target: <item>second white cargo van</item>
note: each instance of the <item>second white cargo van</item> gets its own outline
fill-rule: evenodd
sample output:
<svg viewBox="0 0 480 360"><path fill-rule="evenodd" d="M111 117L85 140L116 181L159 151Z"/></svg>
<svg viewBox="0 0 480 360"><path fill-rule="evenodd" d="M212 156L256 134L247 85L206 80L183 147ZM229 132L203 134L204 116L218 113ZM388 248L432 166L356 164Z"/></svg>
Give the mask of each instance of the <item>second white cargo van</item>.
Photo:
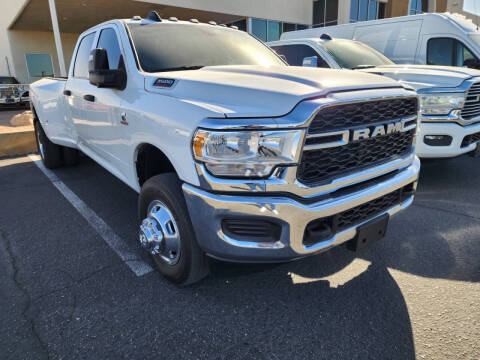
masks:
<svg viewBox="0 0 480 360"><path fill-rule="evenodd" d="M473 22L462 15L445 13L441 14L435 13L424 14L400 17L318 28L282 33L281 40L305 38L318 38L323 34L327 34L334 38L353 39L369 45L379 51L398 64L419 64L457 66L465 66L473 68L480 68L480 32L477 26Z"/></svg>

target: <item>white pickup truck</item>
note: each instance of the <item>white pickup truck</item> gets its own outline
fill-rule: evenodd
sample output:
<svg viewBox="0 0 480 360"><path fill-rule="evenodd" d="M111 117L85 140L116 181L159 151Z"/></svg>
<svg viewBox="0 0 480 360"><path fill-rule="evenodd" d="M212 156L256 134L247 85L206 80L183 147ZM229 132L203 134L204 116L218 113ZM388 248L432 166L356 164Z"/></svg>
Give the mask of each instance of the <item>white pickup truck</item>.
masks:
<svg viewBox="0 0 480 360"><path fill-rule="evenodd" d="M345 39L333 39L328 35L324 34L318 39L301 38L304 32L287 32L288 39L268 43L280 55L284 56L289 64L295 66L304 66L323 67L337 69L350 69L387 76L415 89L418 93L420 98L421 120L421 128L416 144L416 154L422 158L443 158L454 157L468 153L476 156L480 155L480 70L458 67L419 65L396 65L389 59L369 46L357 41Z"/></svg>
<svg viewBox="0 0 480 360"><path fill-rule="evenodd" d="M384 236L389 217L412 203L421 164L414 153L418 106L416 93L385 77L349 71L290 67L269 48L245 32L212 23L202 25L196 21L162 20L153 12L148 17L109 21L80 34L67 79L43 79L31 85L31 100L39 149L44 163L48 168L76 164L79 149L139 193L139 241L152 255L161 273L174 283L187 284L205 277L208 269L207 256L230 261L253 262L280 262L305 257L344 243L353 249L359 249Z"/></svg>

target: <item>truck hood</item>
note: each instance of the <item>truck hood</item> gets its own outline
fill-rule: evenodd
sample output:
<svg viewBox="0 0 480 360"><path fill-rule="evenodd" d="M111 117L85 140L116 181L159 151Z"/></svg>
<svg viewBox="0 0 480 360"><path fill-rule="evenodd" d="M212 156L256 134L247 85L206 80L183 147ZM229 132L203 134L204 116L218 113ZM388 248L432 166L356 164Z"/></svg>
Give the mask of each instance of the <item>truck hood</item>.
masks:
<svg viewBox="0 0 480 360"><path fill-rule="evenodd" d="M480 71L474 69L459 67L442 66L420 65L390 65L386 66L380 66L373 68L359 70L362 72L383 75L410 86L416 90L432 88L456 88L465 80L475 76L480 76Z"/></svg>
<svg viewBox="0 0 480 360"><path fill-rule="evenodd" d="M154 73L146 75L145 84L145 90L177 98L183 101L198 105L227 117L271 117L284 115L289 112L301 101L308 98L322 96L332 92L364 89L402 87L399 83L388 78L356 71L344 70L322 69L287 66L215 66L202 68L197 70ZM170 87L156 87L152 84L159 78L164 79L174 79L175 83Z"/></svg>

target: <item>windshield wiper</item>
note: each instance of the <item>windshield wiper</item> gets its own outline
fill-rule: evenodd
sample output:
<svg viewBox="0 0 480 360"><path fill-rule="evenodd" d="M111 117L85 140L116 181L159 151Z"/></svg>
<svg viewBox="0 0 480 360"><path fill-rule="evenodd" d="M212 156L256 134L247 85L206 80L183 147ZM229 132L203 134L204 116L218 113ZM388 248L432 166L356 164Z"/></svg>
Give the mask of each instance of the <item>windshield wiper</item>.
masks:
<svg viewBox="0 0 480 360"><path fill-rule="evenodd" d="M184 66L168 68L160 69L152 71L153 72L165 72L173 71L192 70L196 70L200 69L204 67L204 65L196 65L194 66Z"/></svg>
<svg viewBox="0 0 480 360"><path fill-rule="evenodd" d="M377 66L373 65L369 65L365 64L367 65L359 65L351 68L352 70L359 69L363 69L374 68Z"/></svg>

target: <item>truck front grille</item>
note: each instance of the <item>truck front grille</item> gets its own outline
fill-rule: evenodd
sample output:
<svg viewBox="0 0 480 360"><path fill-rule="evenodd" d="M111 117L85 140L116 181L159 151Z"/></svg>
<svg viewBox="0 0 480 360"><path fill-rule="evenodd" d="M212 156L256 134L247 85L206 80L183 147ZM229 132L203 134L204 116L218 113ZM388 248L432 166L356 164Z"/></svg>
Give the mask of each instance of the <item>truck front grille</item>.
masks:
<svg viewBox="0 0 480 360"><path fill-rule="evenodd" d="M351 138L349 144L321 149L309 149L304 151L298 168L297 177L300 182L310 186L331 180L337 177L369 167L388 162L407 155L413 151L413 142L416 130L412 129L405 132L396 132L354 141ZM353 130L370 126L395 122L403 118L411 118L417 115L417 99L413 97L396 99L381 100L344 104L328 107L320 111L309 126L308 135L326 133L345 130ZM313 137L307 138L306 144L310 144L318 138ZM408 124L415 123L417 119L413 118Z"/></svg>
<svg viewBox="0 0 480 360"><path fill-rule="evenodd" d="M405 98L382 100L369 101L345 104L327 107L319 112L312 121L309 128L309 134L313 134L340 129L345 129L375 123L387 122L393 120L417 115L417 99L414 97L410 98Z"/></svg>
<svg viewBox="0 0 480 360"><path fill-rule="evenodd" d="M467 120L474 118L480 115L480 83L474 83L470 88L467 94L466 102L461 112L462 117Z"/></svg>

